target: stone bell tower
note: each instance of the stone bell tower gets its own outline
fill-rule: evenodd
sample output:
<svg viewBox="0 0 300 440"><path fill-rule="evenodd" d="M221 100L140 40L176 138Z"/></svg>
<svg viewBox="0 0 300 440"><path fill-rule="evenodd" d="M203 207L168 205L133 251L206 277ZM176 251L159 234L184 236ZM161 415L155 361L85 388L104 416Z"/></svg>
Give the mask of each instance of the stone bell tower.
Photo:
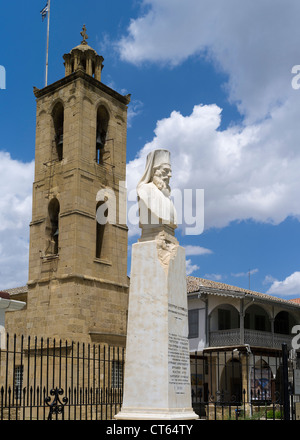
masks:
<svg viewBox="0 0 300 440"><path fill-rule="evenodd" d="M85 25L81 34L83 38L82 43L64 55L65 77L42 89L33 88L37 103L36 124L35 175L33 186L32 220L30 226L29 272L27 309L7 316L7 332L36 336L53 337L77 341L104 342L121 345L125 344L128 291L127 264L127 226L119 207L125 202L124 187L126 168L127 107L130 101L130 95L122 96L101 82L101 72L103 68L103 59L87 43ZM96 220L97 209L103 213L105 220L100 223Z"/></svg>

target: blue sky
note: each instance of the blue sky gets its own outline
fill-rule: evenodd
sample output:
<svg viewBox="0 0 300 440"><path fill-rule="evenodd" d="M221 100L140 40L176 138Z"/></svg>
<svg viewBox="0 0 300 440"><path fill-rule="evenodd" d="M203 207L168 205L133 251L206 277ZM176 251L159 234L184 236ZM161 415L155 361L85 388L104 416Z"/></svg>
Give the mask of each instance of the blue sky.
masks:
<svg viewBox="0 0 300 440"><path fill-rule="evenodd" d="M184 228L179 227L176 234L181 244L186 247L187 273L246 288L250 285L251 289L287 298L300 297L300 206L299 202L300 136L299 112L300 90L292 87L292 68L300 63L299 40L300 5L297 0L244 0L117 0L103 1L51 0L49 64L49 84L64 76L63 55L81 42L81 25L86 24L89 44L104 57L103 82L123 94L132 93L129 109L127 148L128 188L133 190L143 169L147 152L154 148L166 148L171 151L173 171L171 187L181 189L204 189L204 233L197 235L186 235ZM1 5L0 25L0 64L6 70L6 89L0 89L0 286L6 289L27 283L29 224L31 217L31 196L34 162L35 128L35 102L33 87L44 87L47 22L41 19L40 12L47 0L26 2L18 0ZM138 239L136 228L130 228L129 245Z"/></svg>

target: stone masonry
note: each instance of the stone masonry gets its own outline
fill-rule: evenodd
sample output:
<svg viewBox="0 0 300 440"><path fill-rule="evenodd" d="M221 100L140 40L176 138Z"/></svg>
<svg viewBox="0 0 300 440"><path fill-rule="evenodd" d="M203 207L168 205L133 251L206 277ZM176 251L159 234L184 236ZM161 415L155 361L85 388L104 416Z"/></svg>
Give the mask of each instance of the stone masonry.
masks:
<svg viewBox="0 0 300 440"><path fill-rule="evenodd" d="M127 225L119 220L119 183L125 181L126 163L127 108L131 95L123 96L100 82L103 59L84 41L65 56L66 77L42 89L33 88L37 103L36 122L35 176L33 186L32 220L30 225L29 273L27 303L27 309L7 314L6 327L9 333L92 342L104 342L125 346L128 293L127 260ZM116 223L104 225L101 255L96 256L97 226L96 218L97 194L101 189L114 194ZM99 109L106 114L105 129L104 162L98 163L96 159L96 141ZM63 146L60 154L57 145L57 126L59 119L55 114L56 108L60 108L63 122ZM51 231L52 222L50 207L55 205L57 212L57 226L58 248L51 247L56 237Z"/></svg>

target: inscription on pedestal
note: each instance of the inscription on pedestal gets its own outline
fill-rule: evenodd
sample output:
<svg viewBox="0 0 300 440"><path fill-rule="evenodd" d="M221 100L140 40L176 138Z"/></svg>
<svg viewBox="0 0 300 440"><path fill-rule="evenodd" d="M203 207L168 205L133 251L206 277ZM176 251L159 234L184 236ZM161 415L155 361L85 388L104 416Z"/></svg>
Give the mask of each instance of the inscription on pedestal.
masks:
<svg viewBox="0 0 300 440"><path fill-rule="evenodd" d="M186 337L179 336L174 334L169 334L168 356L169 370L169 384L174 385L176 394L184 394L184 385L189 385L190 381L189 368L189 358L188 341Z"/></svg>
<svg viewBox="0 0 300 440"><path fill-rule="evenodd" d="M180 321L184 322L187 318L188 313L186 309L175 305L169 304L169 312L177 323L169 334L168 352L169 374L169 384L173 385L176 394L185 394L185 386L190 384L189 363L189 347L188 338L178 333L184 329L180 323Z"/></svg>

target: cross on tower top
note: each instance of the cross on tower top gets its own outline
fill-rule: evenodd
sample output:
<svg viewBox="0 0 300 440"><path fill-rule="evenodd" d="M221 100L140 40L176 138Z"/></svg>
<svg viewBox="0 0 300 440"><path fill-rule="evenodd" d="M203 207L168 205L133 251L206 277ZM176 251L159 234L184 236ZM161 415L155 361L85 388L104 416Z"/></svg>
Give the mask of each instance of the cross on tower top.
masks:
<svg viewBox="0 0 300 440"><path fill-rule="evenodd" d="M80 43L83 44L87 44L86 39L88 39L88 36L86 32L86 27L84 24L82 30L80 33L83 38L82 42Z"/></svg>

